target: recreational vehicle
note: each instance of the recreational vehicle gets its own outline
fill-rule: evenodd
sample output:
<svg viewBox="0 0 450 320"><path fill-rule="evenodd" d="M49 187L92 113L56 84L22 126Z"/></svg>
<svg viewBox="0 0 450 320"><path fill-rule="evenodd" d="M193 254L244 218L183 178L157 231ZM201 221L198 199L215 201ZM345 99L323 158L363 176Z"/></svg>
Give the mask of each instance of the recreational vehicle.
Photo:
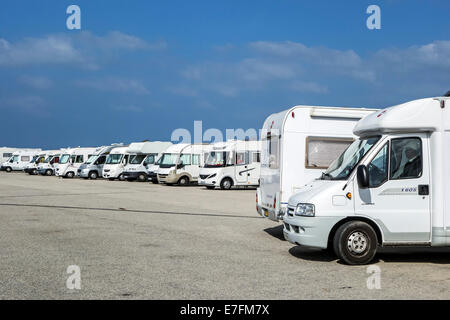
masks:
<svg viewBox="0 0 450 320"><path fill-rule="evenodd" d="M3 171L9 172L14 171L23 171L32 159L36 156L41 152L41 149L36 149L34 150L19 150L15 151L11 157L5 162L1 165L0 170Z"/></svg>
<svg viewBox="0 0 450 320"><path fill-rule="evenodd" d="M125 166L123 174L124 179L131 181L137 180L138 181L143 182L148 180L148 178L146 166L155 164L157 160L165 150L173 144L170 142L152 141L154 142L145 142L133 143L129 145L128 151L130 154L130 158L129 163Z"/></svg>
<svg viewBox="0 0 450 320"><path fill-rule="evenodd" d="M76 176L79 168L96 150L96 148L84 148L79 147L75 148L71 148L66 150L61 156L59 162L56 166L55 175L65 178L72 178Z"/></svg>
<svg viewBox="0 0 450 320"><path fill-rule="evenodd" d="M212 149L208 154L204 166L200 170L198 184L205 186L209 189L213 189L216 187L226 190L240 186L259 186L260 166L261 141L228 141L226 142L219 142L212 145Z"/></svg>
<svg viewBox="0 0 450 320"><path fill-rule="evenodd" d="M385 109L372 114L359 121L353 131L358 137L329 167L319 178L309 183L289 199L288 211L284 219L284 236L290 243L321 248L331 248L346 264L365 264L371 262L379 246L450 246L450 97L437 97L412 101Z"/></svg>
<svg viewBox="0 0 450 320"><path fill-rule="evenodd" d="M267 217L272 220L277 221L281 219L285 213L289 197L307 183L320 175L341 152L347 148L354 138L352 130L359 119L377 110L372 109L333 107L297 106L290 109L271 115L265 120L261 134L262 144L260 186L257 190L256 201L257 212L263 217Z"/></svg>
<svg viewBox="0 0 450 320"><path fill-rule="evenodd" d="M47 151L43 151L37 155L33 157L33 158L27 165L24 169L24 172L29 174L32 175L37 175L38 173L38 166L43 163L50 153L55 151L49 150L45 150Z"/></svg>
<svg viewBox="0 0 450 320"><path fill-rule="evenodd" d="M42 175L51 176L55 174L55 166L58 165L61 154L65 152L64 148L63 150L58 150L48 155L47 156L43 163L40 163L37 168L38 174Z"/></svg>
<svg viewBox="0 0 450 320"><path fill-rule="evenodd" d="M128 146L118 147L112 149L106 159L105 165L103 167L102 176L107 179L112 180L118 179L122 181L124 180L123 173L123 169L128 163L129 159Z"/></svg>
<svg viewBox="0 0 450 320"><path fill-rule="evenodd" d="M157 171L158 181L169 185L175 184L182 185L186 185L197 182L200 169L204 164L207 155L211 148L211 145L203 144L187 144L181 143L173 145L166 150L163 154Z"/></svg>
<svg viewBox="0 0 450 320"><path fill-rule="evenodd" d="M1 147L0 150L0 164L4 163L5 162L10 159L15 151L20 150L17 148Z"/></svg>
<svg viewBox="0 0 450 320"><path fill-rule="evenodd" d="M123 145L114 144L114 145L99 147L89 158L88 160L79 167L77 172L80 178L91 179L95 180L99 177L102 177L103 168L106 162L107 157L112 149L116 148Z"/></svg>

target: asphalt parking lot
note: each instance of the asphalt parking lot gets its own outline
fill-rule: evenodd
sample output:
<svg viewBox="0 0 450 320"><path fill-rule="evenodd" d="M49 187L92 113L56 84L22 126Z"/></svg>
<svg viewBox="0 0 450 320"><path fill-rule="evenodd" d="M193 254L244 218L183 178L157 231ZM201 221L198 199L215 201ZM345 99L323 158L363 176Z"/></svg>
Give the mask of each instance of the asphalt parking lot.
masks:
<svg viewBox="0 0 450 320"><path fill-rule="evenodd" d="M342 264L326 252L298 247L283 240L281 227L277 224L258 217L255 208L255 190L209 190L199 187L171 187L146 183L97 180L62 179L54 177L31 176L21 173L0 173L0 299L331 299L450 299L450 249L419 249L385 250L378 254L374 264L379 267L381 289L368 289L367 282L367 266L348 266ZM68 289L66 285L68 265L80 266L81 274L81 289Z"/></svg>

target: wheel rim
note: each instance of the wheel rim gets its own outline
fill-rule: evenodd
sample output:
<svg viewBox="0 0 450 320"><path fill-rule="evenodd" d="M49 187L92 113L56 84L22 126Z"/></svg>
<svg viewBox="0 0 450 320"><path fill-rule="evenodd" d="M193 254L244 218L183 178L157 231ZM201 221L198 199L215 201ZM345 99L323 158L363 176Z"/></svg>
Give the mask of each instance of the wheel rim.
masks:
<svg viewBox="0 0 450 320"><path fill-rule="evenodd" d="M91 179L96 179L97 178L97 174L95 173L91 173Z"/></svg>
<svg viewBox="0 0 450 320"><path fill-rule="evenodd" d="M351 233L347 241L347 247L351 254L360 255L364 253L367 250L368 246L369 239L368 239L367 235L362 232L358 231L354 231L356 232Z"/></svg>
<svg viewBox="0 0 450 320"><path fill-rule="evenodd" d="M182 185L186 184L186 180L187 179L184 178L180 179L180 184L182 184Z"/></svg>
<svg viewBox="0 0 450 320"><path fill-rule="evenodd" d="M223 184L224 184L224 188L227 189L229 189L231 186L231 184L229 180L225 180Z"/></svg>
<svg viewBox="0 0 450 320"><path fill-rule="evenodd" d="M138 180L142 181L146 180L145 179L144 175L140 175L138 178Z"/></svg>

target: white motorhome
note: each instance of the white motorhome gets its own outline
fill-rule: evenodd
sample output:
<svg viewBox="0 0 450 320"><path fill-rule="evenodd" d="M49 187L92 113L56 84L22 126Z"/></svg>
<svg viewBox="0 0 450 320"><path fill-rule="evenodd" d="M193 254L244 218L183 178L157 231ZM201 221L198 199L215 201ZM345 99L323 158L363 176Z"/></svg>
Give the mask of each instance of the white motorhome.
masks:
<svg viewBox="0 0 450 320"><path fill-rule="evenodd" d="M24 172L29 174L32 175L37 175L38 173L38 167L45 162L46 158L52 154L54 154L55 150L46 150L33 157L33 158L27 165L24 169Z"/></svg>
<svg viewBox="0 0 450 320"><path fill-rule="evenodd" d="M19 150L15 151L11 157L5 162L1 165L0 170L3 171L9 172L14 171L21 171L25 169L32 159L40 153L41 153L41 149L28 149L30 150L25 149L23 150Z"/></svg>
<svg viewBox="0 0 450 320"><path fill-rule="evenodd" d="M256 201L257 212L263 217L276 221L281 220L286 210L289 197L300 189L308 182L320 176L321 172L328 167L335 158L351 144L355 137L352 132L355 125L361 118L378 110L372 109L337 107L303 106L296 106L290 109L271 115L265 120L261 134L262 144L260 186L257 190Z"/></svg>
<svg viewBox="0 0 450 320"><path fill-rule="evenodd" d="M20 149L17 148L1 147L0 150L0 164L2 164L11 158L14 152Z"/></svg>
<svg viewBox="0 0 450 320"><path fill-rule="evenodd" d="M187 185L191 183L196 183L199 175L200 169L205 163L205 159L211 148L211 145L205 144L187 144L181 143L179 144L175 144L168 148L163 154L157 171L157 175L159 183L164 183L170 185L174 184L183 185Z"/></svg>
<svg viewBox="0 0 450 320"><path fill-rule="evenodd" d="M245 141L231 140L226 142L219 142L212 145L212 150L208 154L204 165L200 170L198 184L206 186L209 190L219 187L225 191L233 187L244 186L259 186L260 168L261 141Z"/></svg>
<svg viewBox="0 0 450 320"><path fill-rule="evenodd" d="M72 178L76 176L79 168L96 150L96 148L84 148L79 147L73 148L66 149L64 153L61 156L57 165L55 165L55 175L60 177L67 178Z"/></svg>
<svg viewBox="0 0 450 320"><path fill-rule="evenodd" d="M123 147L117 147L111 150L109 155L107 156L106 161L103 167L102 176L107 179L112 180L118 179L124 181L123 172L124 167L128 164L129 158L128 150L128 146Z"/></svg>
<svg viewBox="0 0 450 320"><path fill-rule="evenodd" d="M165 150L173 144L170 142L155 141L151 142L147 141L148 142L131 143L128 149L128 153L130 154L130 158L129 163L125 166L123 174L124 179L130 181L134 181L136 180L142 182L147 181L149 177L148 178L147 166L155 164L157 160Z"/></svg>
<svg viewBox="0 0 450 320"><path fill-rule="evenodd" d="M113 149L123 145L119 144L115 144L108 146L104 146L97 148L95 152L79 167L77 172L79 177L86 179L92 179L94 180L101 176L102 178L103 168L106 162L107 157L110 153L112 149Z"/></svg>
<svg viewBox="0 0 450 320"><path fill-rule="evenodd" d="M58 165L61 154L65 152L65 149L60 149L62 150L58 150L49 153L43 163L40 163L37 168L38 174L42 175L51 176L55 174L55 166L57 166Z"/></svg>
<svg viewBox="0 0 450 320"><path fill-rule="evenodd" d="M354 128L354 132L359 138L335 160L320 178L310 183L289 199L288 211L284 218L284 234L286 239L292 243L319 248L333 248L336 254L347 264L363 264L370 263L374 256L378 246L450 246L450 97L437 97L412 101L382 110L363 118Z"/></svg>

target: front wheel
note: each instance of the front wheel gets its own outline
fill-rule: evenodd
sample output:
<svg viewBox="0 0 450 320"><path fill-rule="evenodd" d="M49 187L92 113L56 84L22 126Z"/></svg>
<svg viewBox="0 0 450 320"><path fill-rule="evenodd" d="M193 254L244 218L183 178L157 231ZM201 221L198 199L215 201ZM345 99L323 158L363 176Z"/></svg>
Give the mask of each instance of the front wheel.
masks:
<svg viewBox="0 0 450 320"><path fill-rule="evenodd" d="M142 173L138 175L137 179L139 182L143 182L147 181L147 175L144 173Z"/></svg>
<svg viewBox="0 0 450 320"><path fill-rule="evenodd" d="M230 190L233 184L232 180L230 178L226 178L221 181L220 186L222 190Z"/></svg>
<svg viewBox="0 0 450 320"><path fill-rule="evenodd" d="M98 173L96 171L92 171L91 173L90 171L89 177L90 179L95 180L98 178Z"/></svg>
<svg viewBox="0 0 450 320"><path fill-rule="evenodd" d="M359 221L350 221L339 227L335 234L333 243L334 251L344 262L350 265L362 265L370 263L374 257L376 253L378 241L377 240L377 236L373 228L367 223Z"/></svg>
<svg viewBox="0 0 450 320"><path fill-rule="evenodd" d="M6 172L11 172L12 170L12 168L10 167L6 167L5 171L6 169Z"/></svg>
<svg viewBox="0 0 450 320"><path fill-rule="evenodd" d="M181 177L178 181L178 184L184 186L189 184L189 178L188 178L185 176Z"/></svg>
<svg viewBox="0 0 450 320"><path fill-rule="evenodd" d="M48 176L52 176L53 175L53 171L49 169L45 171L45 175Z"/></svg>
<svg viewBox="0 0 450 320"><path fill-rule="evenodd" d="M67 178L73 178L74 177L74 173L73 172L69 172L64 176Z"/></svg>
<svg viewBox="0 0 450 320"><path fill-rule="evenodd" d="M119 181L125 181L125 176L124 178L123 174L120 174L118 178Z"/></svg>
<svg viewBox="0 0 450 320"><path fill-rule="evenodd" d="M159 182L157 178L154 178L151 180L153 184L158 184Z"/></svg>

